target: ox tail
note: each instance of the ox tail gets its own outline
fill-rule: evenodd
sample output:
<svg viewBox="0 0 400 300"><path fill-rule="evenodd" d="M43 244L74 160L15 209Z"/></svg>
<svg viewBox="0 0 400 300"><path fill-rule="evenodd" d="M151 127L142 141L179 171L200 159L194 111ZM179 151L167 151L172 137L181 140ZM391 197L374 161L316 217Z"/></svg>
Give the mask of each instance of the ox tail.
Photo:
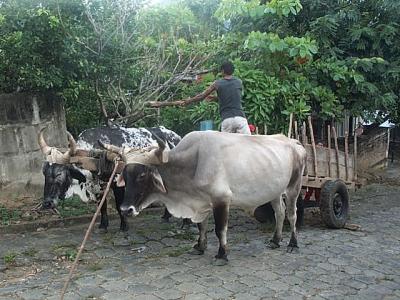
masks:
<svg viewBox="0 0 400 300"><path fill-rule="evenodd" d="M307 163L307 152L304 147L299 140L295 140L297 147L300 151L298 151L302 154L300 154L303 161L304 168L303 170L303 174L301 175L306 176L308 174Z"/></svg>
<svg viewBox="0 0 400 300"><path fill-rule="evenodd" d="M307 162L307 153L304 157L304 165L303 176L304 176L308 175Z"/></svg>

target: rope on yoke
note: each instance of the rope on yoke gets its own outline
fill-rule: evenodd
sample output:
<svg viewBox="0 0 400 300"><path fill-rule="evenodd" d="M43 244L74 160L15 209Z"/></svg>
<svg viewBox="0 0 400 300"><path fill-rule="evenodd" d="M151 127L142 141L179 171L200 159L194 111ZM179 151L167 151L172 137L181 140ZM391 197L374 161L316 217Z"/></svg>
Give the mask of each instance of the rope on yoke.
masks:
<svg viewBox="0 0 400 300"><path fill-rule="evenodd" d="M71 268L67 279L62 290L60 299L63 300L64 298L65 293L68 287L69 283L78 264L79 259L82 253L86 243L89 237L101 208L105 201L110 188L111 184L116 173L118 167L118 163L117 159L115 160L114 161L114 168L112 174L109 179L106 189L100 202L95 213L87 230L84 238L78 252L74 262Z"/></svg>

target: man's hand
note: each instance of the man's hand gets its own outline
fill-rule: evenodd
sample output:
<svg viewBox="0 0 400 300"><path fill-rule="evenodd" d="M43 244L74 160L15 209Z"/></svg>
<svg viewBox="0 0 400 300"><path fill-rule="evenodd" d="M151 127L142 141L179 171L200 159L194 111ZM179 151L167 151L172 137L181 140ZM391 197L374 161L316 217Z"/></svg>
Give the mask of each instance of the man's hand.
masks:
<svg viewBox="0 0 400 300"><path fill-rule="evenodd" d="M206 101L208 102L217 101L218 97L217 99L217 96L213 95L210 95L206 97L205 100Z"/></svg>

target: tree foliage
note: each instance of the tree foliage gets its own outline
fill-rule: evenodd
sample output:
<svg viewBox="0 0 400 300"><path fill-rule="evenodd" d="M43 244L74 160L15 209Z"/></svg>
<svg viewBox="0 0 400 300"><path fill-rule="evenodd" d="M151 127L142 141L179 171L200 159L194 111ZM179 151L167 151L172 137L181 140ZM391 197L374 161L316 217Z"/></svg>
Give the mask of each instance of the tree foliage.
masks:
<svg viewBox="0 0 400 300"><path fill-rule="evenodd" d="M214 70L225 59L233 60L237 68L236 74L244 83L244 106L249 120L256 125L269 127L269 132L280 131L286 126L289 114L293 112L301 119L315 111L324 119L340 118L346 109L355 115L367 116L378 111L389 115L392 120L400 122L400 14L400 2L393 0L344 1L340 0L176 0L164 5L148 5L142 0L6 0L0 2L0 90L5 93L19 91L39 92L53 90L65 100L68 128L76 134L85 128L103 123L110 119L129 126L163 124L181 133L193 130L200 120L211 118L219 123L216 103L203 103L186 108L170 108L159 111L146 108L147 101L166 101L191 97L205 88L217 77L215 72L203 77L199 84L195 75L204 70Z"/></svg>

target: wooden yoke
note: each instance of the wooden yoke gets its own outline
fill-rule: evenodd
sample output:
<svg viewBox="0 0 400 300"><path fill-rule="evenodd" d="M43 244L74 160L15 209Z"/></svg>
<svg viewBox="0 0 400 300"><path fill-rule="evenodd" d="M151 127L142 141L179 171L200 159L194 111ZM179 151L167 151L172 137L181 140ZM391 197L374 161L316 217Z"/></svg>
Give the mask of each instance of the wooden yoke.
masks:
<svg viewBox="0 0 400 300"><path fill-rule="evenodd" d="M86 170L93 172L97 172L99 171L99 167L100 161L98 158L95 158L87 156L73 156L75 157L71 157L70 162L77 165L78 166L83 169ZM126 164L122 161L118 161L118 166L116 172L117 173L121 173L125 165ZM117 156L114 154L110 153L110 156ZM109 157L107 152L107 159L112 158L110 157ZM79 153L82 154L82 152ZM81 150L84 151L86 150Z"/></svg>

